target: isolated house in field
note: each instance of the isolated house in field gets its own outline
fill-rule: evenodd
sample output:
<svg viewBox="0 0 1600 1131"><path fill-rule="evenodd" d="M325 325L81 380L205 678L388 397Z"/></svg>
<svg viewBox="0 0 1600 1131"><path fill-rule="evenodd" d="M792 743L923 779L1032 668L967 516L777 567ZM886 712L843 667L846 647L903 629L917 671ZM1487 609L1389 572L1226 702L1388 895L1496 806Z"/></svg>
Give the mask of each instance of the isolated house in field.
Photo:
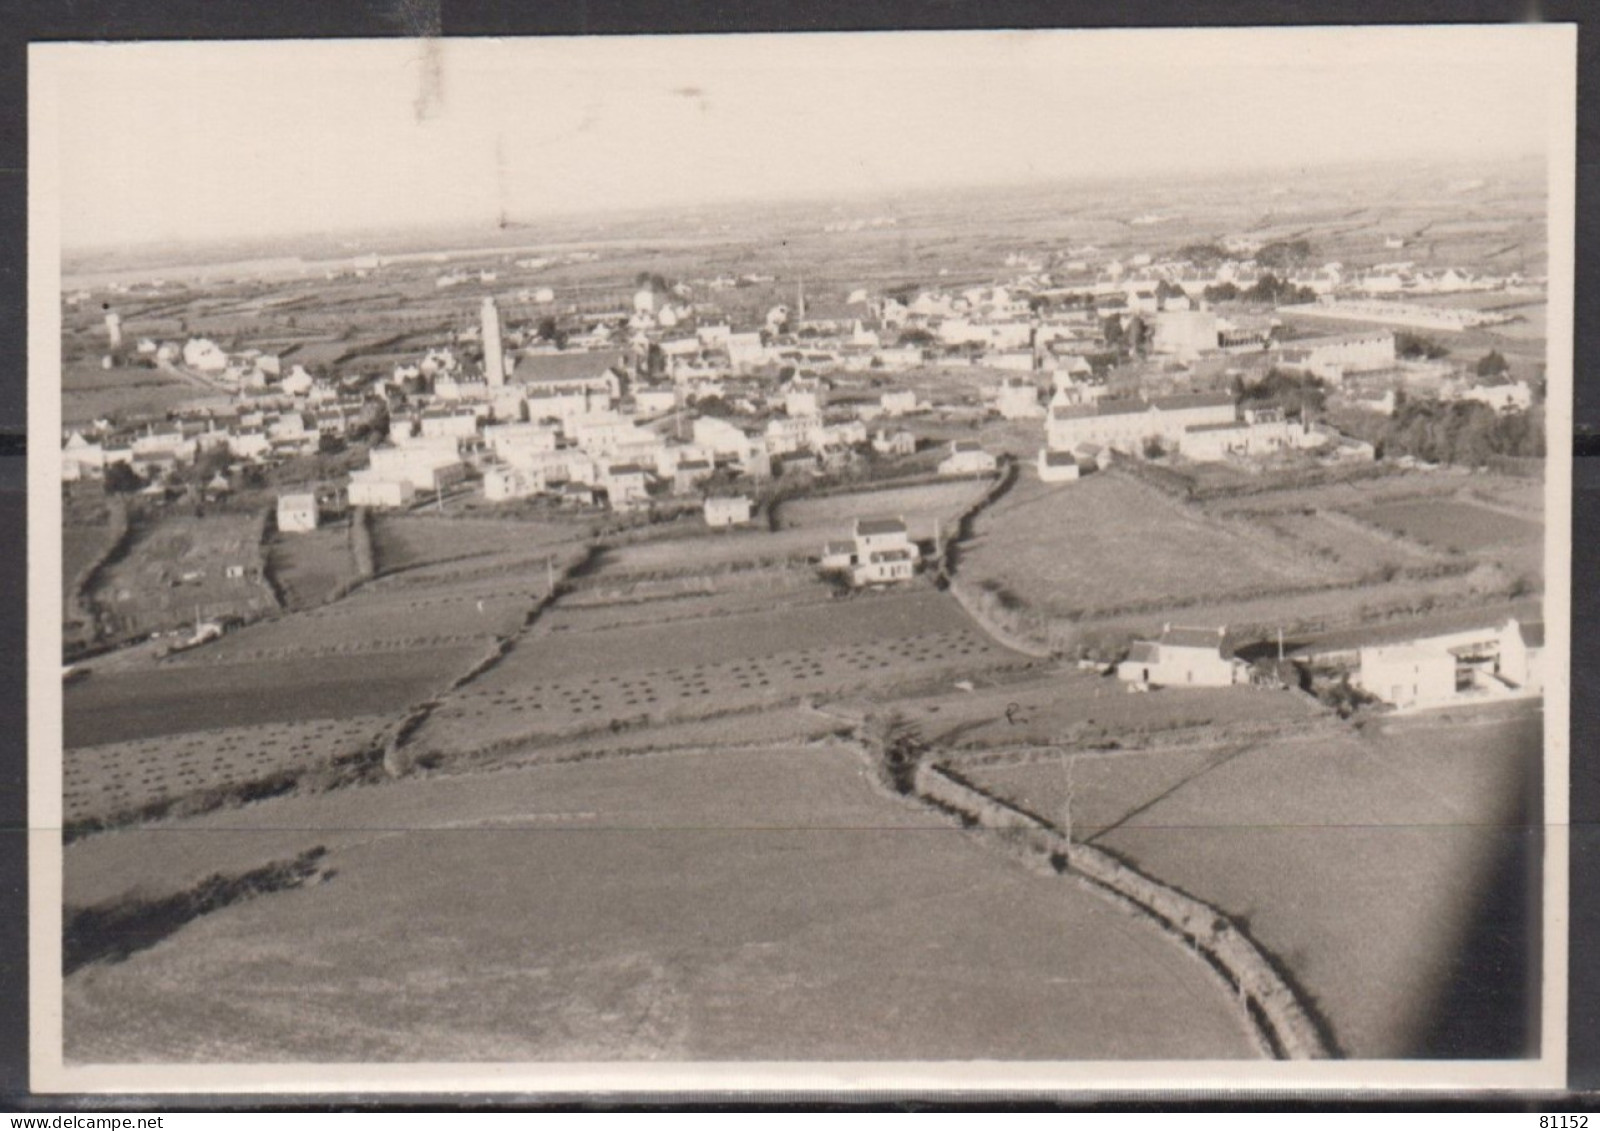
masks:
<svg viewBox="0 0 1600 1131"><path fill-rule="evenodd" d="M1076 481L1080 476L1082 471L1075 456L1069 452L1057 452L1046 448L1039 451L1037 459L1037 467L1040 480L1049 483L1055 483Z"/></svg>
<svg viewBox="0 0 1600 1131"><path fill-rule="evenodd" d="M857 519L854 524L852 541L831 541L825 544L820 564L824 570L848 570L853 584L857 586L886 584L909 579L915 574L921 551L910 538L907 525L902 518L889 519Z"/></svg>
<svg viewBox="0 0 1600 1131"><path fill-rule="evenodd" d="M949 456L938 465L938 472L943 475L967 475L991 473L997 469L998 464L994 455L985 451L979 442L974 440L956 440L951 443Z"/></svg>
<svg viewBox="0 0 1600 1131"><path fill-rule="evenodd" d="M1127 658L1117 667L1118 679L1143 686L1204 687L1221 687L1248 681L1248 667L1225 654L1227 630L1175 626L1168 624L1156 640L1134 641Z"/></svg>
<svg viewBox="0 0 1600 1131"><path fill-rule="evenodd" d="M750 521L752 512L752 501L746 496L707 497L704 503L704 515L707 525L713 528L721 528L746 524Z"/></svg>
<svg viewBox="0 0 1600 1131"><path fill-rule="evenodd" d="M316 499L314 493L298 493L280 496L277 503L277 525L281 532L308 532L317 529L319 517Z"/></svg>
<svg viewBox="0 0 1600 1131"><path fill-rule="evenodd" d="M1422 708L1466 702L1535 695L1542 692L1543 623L1534 621L1525 626L1512 617L1502 624L1395 643L1360 647L1357 670L1352 683L1397 708Z"/></svg>

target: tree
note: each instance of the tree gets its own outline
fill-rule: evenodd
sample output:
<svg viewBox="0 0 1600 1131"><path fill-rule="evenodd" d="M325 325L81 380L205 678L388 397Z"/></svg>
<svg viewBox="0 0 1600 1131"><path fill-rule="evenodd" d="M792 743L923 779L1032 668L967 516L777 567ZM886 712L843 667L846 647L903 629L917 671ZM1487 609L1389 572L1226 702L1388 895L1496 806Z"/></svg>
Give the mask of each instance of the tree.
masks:
<svg viewBox="0 0 1600 1131"><path fill-rule="evenodd" d="M1286 271L1309 260L1312 255L1312 247L1308 240L1301 238L1291 240L1268 243L1258 250L1254 258L1261 266L1280 271Z"/></svg>
<svg viewBox="0 0 1600 1131"><path fill-rule="evenodd" d="M1441 358L1449 354L1449 349L1441 344L1420 334L1405 330L1397 330L1394 335L1397 356L1413 359L1427 359L1431 360Z"/></svg>
<svg viewBox="0 0 1600 1131"><path fill-rule="evenodd" d="M105 468L103 484L106 492L124 494L137 492L147 484L126 462L109 463Z"/></svg>
<svg viewBox="0 0 1600 1131"><path fill-rule="evenodd" d="M1233 282L1224 282L1210 285L1204 288L1203 297L1208 302L1224 302L1238 300L1240 293L1239 289Z"/></svg>
<svg viewBox="0 0 1600 1131"><path fill-rule="evenodd" d="M1504 356L1498 350L1492 350L1477 362L1475 371L1478 376L1497 376L1508 372L1509 366Z"/></svg>
<svg viewBox="0 0 1600 1131"><path fill-rule="evenodd" d="M1144 438L1142 448L1145 459L1157 459L1165 455L1166 451L1163 441L1159 436L1154 435Z"/></svg>

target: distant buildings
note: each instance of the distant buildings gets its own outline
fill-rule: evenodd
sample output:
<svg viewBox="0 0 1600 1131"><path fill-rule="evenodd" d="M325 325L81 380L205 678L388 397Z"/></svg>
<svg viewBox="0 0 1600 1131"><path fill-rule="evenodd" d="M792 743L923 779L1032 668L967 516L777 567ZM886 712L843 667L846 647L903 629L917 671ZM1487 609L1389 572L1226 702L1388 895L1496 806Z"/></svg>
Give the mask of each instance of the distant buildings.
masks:
<svg viewBox="0 0 1600 1131"><path fill-rule="evenodd" d="M1292 341L1285 344L1275 352L1276 365L1286 370L1305 373L1326 380L1336 382L1342 381L1347 375L1393 369L1396 363L1395 336L1389 329Z"/></svg>

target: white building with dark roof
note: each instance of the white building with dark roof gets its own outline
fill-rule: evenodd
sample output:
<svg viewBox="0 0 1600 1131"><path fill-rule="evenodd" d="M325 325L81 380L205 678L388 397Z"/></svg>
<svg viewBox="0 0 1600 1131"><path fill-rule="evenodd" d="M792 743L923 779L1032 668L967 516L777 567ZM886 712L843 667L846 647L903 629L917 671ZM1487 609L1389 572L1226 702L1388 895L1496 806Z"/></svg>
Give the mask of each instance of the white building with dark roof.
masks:
<svg viewBox="0 0 1600 1131"><path fill-rule="evenodd" d="M1134 641L1126 659L1117 666L1117 675L1121 680L1143 686L1202 687L1223 687L1248 681L1248 667L1228 654L1226 629L1185 627L1167 624L1158 639Z"/></svg>

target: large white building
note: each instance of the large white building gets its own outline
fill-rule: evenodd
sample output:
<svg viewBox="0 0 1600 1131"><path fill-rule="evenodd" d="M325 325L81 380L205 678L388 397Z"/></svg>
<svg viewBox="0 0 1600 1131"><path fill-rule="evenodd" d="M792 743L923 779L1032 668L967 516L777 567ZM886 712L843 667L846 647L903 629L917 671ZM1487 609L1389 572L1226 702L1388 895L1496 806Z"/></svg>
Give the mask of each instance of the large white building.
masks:
<svg viewBox="0 0 1600 1131"><path fill-rule="evenodd" d="M1233 398L1225 393L1183 394L1141 400L1130 398L1103 398L1089 405L1052 405L1046 424L1047 447L1056 451L1072 451L1087 443L1123 452L1138 453L1147 439L1157 439L1166 446L1180 449L1186 432L1190 427L1233 423L1237 417Z"/></svg>
<svg viewBox="0 0 1600 1131"><path fill-rule="evenodd" d="M1347 334L1298 340L1283 344L1275 353L1276 365L1286 370L1305 373L1329 381L1341 381L1346 375L1392 369L1396 364L1395 337L1391 330L1374 330Z"/></svg>
<svg viewBox="0 0 1600 1131"><path fill-rule="evenodd" d="M1464 702L1540 694L1543 688L1542 661L1544 638L1542 622L1523 624L1513 617L1501 624L1400 642L1361 647L1354 684L1383 701L1400 708L1423 708Z"/></svg>

